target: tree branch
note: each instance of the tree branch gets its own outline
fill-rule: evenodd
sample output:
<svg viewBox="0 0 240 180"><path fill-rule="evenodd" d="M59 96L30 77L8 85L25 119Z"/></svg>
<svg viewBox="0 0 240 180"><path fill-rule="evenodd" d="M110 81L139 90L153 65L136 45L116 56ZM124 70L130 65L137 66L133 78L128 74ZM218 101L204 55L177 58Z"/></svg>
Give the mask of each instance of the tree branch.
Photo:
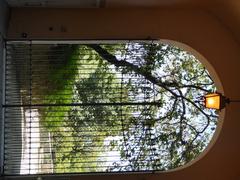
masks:
<svg viewBox="0 0 240 180"><path fill-rule="evenodd" d="M126 67L133 71L137 74L142 75L144 78L152 83L157 85L161 87L169 92L176 97L179 96L167 86L171 85L170 84L161 82L161 80L153 76L148 72L144 71L144 69L126 61L120 61L113 55L106 50L101 47L100 45L94 44L88 44L87 46L95 50L99 55L101 57L105 60L112 64L113 64L117 67Z"/></svg>

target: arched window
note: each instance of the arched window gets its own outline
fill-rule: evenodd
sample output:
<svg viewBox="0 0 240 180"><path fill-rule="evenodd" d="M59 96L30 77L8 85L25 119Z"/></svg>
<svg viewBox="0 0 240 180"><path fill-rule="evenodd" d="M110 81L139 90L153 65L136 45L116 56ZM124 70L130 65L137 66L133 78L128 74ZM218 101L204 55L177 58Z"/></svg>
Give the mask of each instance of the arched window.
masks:
<svg viewBox="0 0 240 180"><path fill-rule="evenodd" d="M115 172L164 171L174 169L185 165L196 158L205 150L212 138L218 123L218 111L204 109L201 99L206 93L216 91L216 87L209 73L203 65L194 55L175 46L157 41L125 41L121 42L105 41L67 42L26 41L22 42L8 42L6 48L5 77L5 100L4 105L5 137L4 174L16 174L74 173L99 172Z"/></svg>

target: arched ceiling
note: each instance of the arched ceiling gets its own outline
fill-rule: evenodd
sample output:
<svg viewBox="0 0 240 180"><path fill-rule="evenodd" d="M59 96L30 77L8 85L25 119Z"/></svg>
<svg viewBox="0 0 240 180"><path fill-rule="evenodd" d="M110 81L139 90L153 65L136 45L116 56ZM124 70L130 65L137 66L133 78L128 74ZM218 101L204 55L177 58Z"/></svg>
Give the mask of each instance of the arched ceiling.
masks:
<svg viewBox="0 0 240 180"><path fill-rule="evenodd" d="M232 38L240 45L240 0L54 0L7 0L11 7L30 7L35 6L63 8L67 7L90 8L159 8L154 10L156 15L163 9L169 12L167 15L171 15L170 19L177 23L171 27L180 26L176 19L182 18L178 17L167 10L172 8L191 9L191 11L200 10L205 12L199 16L209 15L213 18L205 23L198 23L201 25L193 28L199 33L190 32L185 28L176 34L171 30L172 35L177 35L182 36L185 34L195 38L193 42L191 38L188 39L194 43L196 38L196 44L204 44L199 46L199 50L206 51L211 48L216 47L210 52L215 51L210 59L214 59L213 63L219 71L225 85L227 94L233 98L239 97L239 47L232 42ZM240 144L238 139L239 135L239 115L239 105L235 104L231 104L227 110L227 117L224 121L224 126L217 143L208 155L190 168L176 173L164 173L158 176L153 175L146 177L147 180L166 179L170 180L181 179L197 179L201 180L205 177L205 179L228 179L237 180L240 178L239 157ZM37 37L38 33L42 35L50 35L47 31L48 24L40 21L36 28L34 25L29 25L29 21L35 22L37 18L42 19L42 17L46 12L39 12L39 16L34 16L34 10L29 12L25 10L13 10L11 16L12 26L8 34L16 36L24 30L31 30L30 32ZM85 22L86 16L93 20L101 14L100 21L93 25L86 22L85 25L91 28L100 25L104 27L102 23L107 23L108 16L108 10L105 15L101 9L101 12L89 11L81 11L82 16L77 20ZM50 25L56 23L60 24L62 20L71 27L69 31L77 32L69 35L76 36L77 34L86 35L95 35L94 32L81 31L82 26L76 27L70 23L66 23L69 19L64 16L58 19L53 15L57 10L51 11ZM122 176L104 176L105 180L115 179L118 180L125 179L142 180L146 178L139 174L139 177L131 176ZM136 32L131 30L137 23L133 25L129 25L129 31L125 31L114 19L113 23L115 27L115 31L119 29L123 31L122 33L136 34ZM147 17L144 22L153 24L154 20L151 20L151 16L147 16L148 11L135 15L136 11L130 12L131 16L136 17L140 14L142 17L146 15ZM218 21L217 27L221 23L221 33L217 34L210 33L215 32L213 28L217 25L211 20L213 19ZM117 34L111 31L106 27L101 29L97 29L98 33L108 33ZM122 15L127 11L118 10L115 15L126 19L127 15ZM66 12L70 17L74 17L76 12L71 10ZM206 38L194 37L200 34L207 34ZM85 179L94 180L98 178L91 176L86 176ZM194 21L188 21L194 26L198 24L193 17ZM157 26L151 25L153 32L156 32ZM170 30L164 28L160 31L164 33ZM225 32L229 35L229 31L233 38L226 37ZM144 29L137 34L145 34ZM164 21L165 16L157 18ZM196 21L201 20L198 15ZM133 18L129 22L136 22ZM188 15L181 17L187 19ZM123 26L129 24L124 22ZM227 51L224 53L218 53L222 51ZM209 44L204 42L207 39ZM207 28L210 27L209 34ZM64 33L60 33L64 38ZM204 166L204 170L200 169ZM34 2L32 5L30 2Z"/></svg>
<svg viewBox="0 0 240 180"><path fill-rule="evenodd" d="M170 6L183 6L181 5L187 6L191 5L192 6L201 5L205 6L206 5L219 3L225 0L210 0L212 1L206 0L129 0L77 0L6 0L10 6L15 7L35 6L50 7L77 7L79 8L98 7L102 4L102 7L133 7L149 7Z"/></svg>
<svg viewBox="0 0 240 180"><path fill-rule="evenodd" d="M229 31L231 31L236 40L240 42L240 1L238 0L6 0L10 7L41 7L64 8L144 8L148 7L149 8L185 8L190 9L188 8L200 9L206 11L210 13L223 23Z"/></svg>

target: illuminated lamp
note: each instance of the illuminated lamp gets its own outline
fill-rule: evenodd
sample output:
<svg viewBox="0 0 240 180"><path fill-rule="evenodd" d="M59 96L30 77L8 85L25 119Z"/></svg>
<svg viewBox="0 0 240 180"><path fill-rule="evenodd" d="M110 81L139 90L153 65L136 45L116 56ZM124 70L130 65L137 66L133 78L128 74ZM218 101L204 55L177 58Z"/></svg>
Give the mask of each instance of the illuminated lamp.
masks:
<svg viewBox="0 0 240 180"><path fill-rule="evenodd" d="M205 95L204 98L204 104L206 108L211 109L215 109L220 110L224 108L225 108L226 104L230 103L231 102L229 98L227 98L220 93L214 92L216 93L210 93ZM233 101L236 102L238 101Z"/></svg>

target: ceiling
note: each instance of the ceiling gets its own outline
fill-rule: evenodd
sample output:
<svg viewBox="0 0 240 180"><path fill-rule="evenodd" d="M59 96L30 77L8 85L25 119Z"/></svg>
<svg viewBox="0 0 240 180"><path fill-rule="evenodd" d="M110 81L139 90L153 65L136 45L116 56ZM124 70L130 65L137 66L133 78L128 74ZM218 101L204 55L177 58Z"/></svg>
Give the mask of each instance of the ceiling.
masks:
<svg viewBox="0 0 240 180"><path fill-rule="evenodd" d="M104 0L6 0L9 5L9 6L14 7L54 7L63 8L67 7L86 8L95 8L103 6Z"/></svg>
<svg viewBox="0 0 240 180"><path fill-rule="evenodd" d="M147 7L148 8L182 8L202 10L210 13L213 17L217 18L220 23L229 31L238 43L240 43L240 0L6 0L10 7L37 7L60 8L134 8L143 8Z"/></svg>
<svg viewBox="0 0 240 180"><path fill-rule="evenodd" d="M74 7L79 8L110 7L141 7L155 7L160 6L187 5L192 5L194 6L214 4L219 3L225 1L223 0L6 0L11 7L64 7Z"/></svg>
<svg viewBox="0 0 240 180"><path fill-rule="evenodd" d="M222 24L226 31L230 32L233 38L240 44L240 0L6 0L10 7L33 7L68 8L111 8L122 7L127 8L138 7L145 8L143 7L154 8L180 8L195 9L204 11L212 15L212 17L218 20L218 22ZM232 164L231 160L235 159L237 160L233 162L239 162L239 140L236 139L239 137L239 120L236 125L234 120L237 120L237 118L229 118L230 122L224 122L226 129L232 128L232 134L223 129L222 134L228 134L222 137L218 140L219 144L223 144L226 146L221 149L212 149L213 155L209 157L210 161L203 161L209 163L209 167L215 167L218 164L224 164L218 167L226 167L218 170L219 174L230 174L235 177L239 177L239 178L235 179L232 178L232 180L240 179L240 172L239 167ZM217 153L226 154L226 158L230 157L227 163L215 161L218 158ZM234 114L238 117L238 121L240 116L238 106L235 105L229 110L228 115L232 113L237 112ZM233 83L229 77L229 86L232 85L229 89L233 91L236 85L239 85L239 83ZM228 66L224 70L224 72L228 70L225 76L231 72L229 69L234 66ZM205 171L211 173L213 177L217 171L213 171L209 168L209 171ZM193 173L199 174L201 171L196 168ZM182 176L171 179L186 179L180 177L185 177L183 174ZM230 60L235 55L230 53L229 56ZM239 49L234 46L233 48L236 48L236 52L239 52ZM116 180L122 179L127 177L117 178ZM108 180L113 179L110 177L105 179ZM193 174L189 174L189 177L194 176ZM144 178L140 177L139 180L144 180ZM171 175L166 173L166 177ZM235 63L239 62L237 58ZM221 40L221 36L217 37ZM228 57L226 57L226 61L228 61ZM236 72L232 70L233 74ZM176 177L173 174L172 177ZM165 174L162 175L164 178ZM95 179L88 178L91 180ZM236 87L236 92L238 90ZM220 64L224 62L218 63ZM240 66L236 66L236 68ZM216 151L216 155L214 154ZM195 177L199 179L201 178Z"/></svg>

